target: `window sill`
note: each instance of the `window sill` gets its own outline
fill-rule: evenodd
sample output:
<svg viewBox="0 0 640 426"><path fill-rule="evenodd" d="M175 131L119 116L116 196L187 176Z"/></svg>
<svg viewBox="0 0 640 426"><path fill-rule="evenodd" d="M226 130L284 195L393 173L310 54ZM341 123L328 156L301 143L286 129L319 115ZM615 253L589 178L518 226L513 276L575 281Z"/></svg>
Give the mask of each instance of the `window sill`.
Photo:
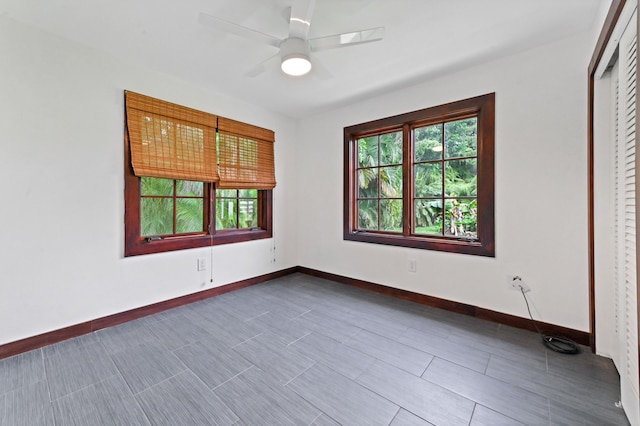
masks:
<svg viewBox="0 0 640 426"><path fill-rule="evenodd" d="M271 238L272 235L270 231L263 229L242 229L238 230L229 230L217 231L213 238L213 245L216 245L249 241L268 238Z"/></svg>
<svg viewBox="0 0 640 426"><path fill-rule="evenodd" d="M439 251L482 256L491 257L495 257L495 250L492 244L484 244L479 240L471 240L462 238L450 237L435 237L407 236L396 234L386 234L362 231L356 232L344 232L343 240L378 244Z"/></svg>
<svg viewBox="0 0 640 426"><path fill-rule="evenodd" d="M269 230L261 229L231 230L219 231L213 236L205 234L165 237L159 240L147 241L147 238L138 238L133 244L125 246L125 257L148 254L180 250L226 244L263 239L272 237L272 233Z"/></svg>

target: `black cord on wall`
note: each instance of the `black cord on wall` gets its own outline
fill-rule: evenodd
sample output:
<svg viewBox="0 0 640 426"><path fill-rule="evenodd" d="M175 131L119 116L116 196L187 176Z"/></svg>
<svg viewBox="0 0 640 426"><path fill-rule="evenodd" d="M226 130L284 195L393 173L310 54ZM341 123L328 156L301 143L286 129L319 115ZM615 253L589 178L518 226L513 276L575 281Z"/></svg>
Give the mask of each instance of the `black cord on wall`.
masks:
<svg viewBox="0 0 640 426"><path fill-rule="evenodd" d="M576 354L580 353L580 348L573 340L560 336L552 336L544 335L540 330L536 322L533 318L530 308L529 303L524 290L521 285L519 286L527 307L530 318L533 323L536 330L546 347L556 352L564 354Z"/></svg>

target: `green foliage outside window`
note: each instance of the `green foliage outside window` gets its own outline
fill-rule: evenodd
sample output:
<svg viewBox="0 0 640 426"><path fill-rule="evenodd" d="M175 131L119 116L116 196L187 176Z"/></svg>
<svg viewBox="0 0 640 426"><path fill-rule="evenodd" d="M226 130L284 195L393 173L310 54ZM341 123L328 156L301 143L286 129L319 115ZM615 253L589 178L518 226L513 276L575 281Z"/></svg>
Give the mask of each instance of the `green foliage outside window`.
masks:
<svg viewBox="0 0 640 426"><path fill-rule="evenodd" d="M358 172L359 224L360 229L401 232L403 227L402 216L403 176L402 164L403 156L402 148L403 144L401 131L400 131L359 139L358 144L358 158L359 168Z"/></svg>
<svg viewBox="0 0 640 426"><path fill-rule="evenodd" d="M185 234L203 231L204 227L203 211L204 203L202 182L197 182L147 177L141 177L140 182L141 205L140 222L143 236Z"/></svg>
<svg viewBox="0 0 640 426"><path fill-rule="evenodd" d="M413 214L415 227L412 233L430 235L445 235L477 238L477 117L466 119L431 125L413 129L412 181L413 187ZM402 152L403 146L402 131L361 138L357 141L358 155L358 229L401 232L403 227L403 181Z"/></svg>
<svg viewBox="0 0 640 426"><path fill-rule="evenodd" d="M205 196L203 183L190 181L145 177L141 177L141 233L143 237L187 234L204 232L206 228L204 221L204 208ZM245 190L216 190L216 230L235 229L244 229L258 227L258 192L255 188Z"/></svg>
<svg viewBox="0 0 640 426"><path fill-rule="evenodd" d="M147 177L141 177L141 236L156 236L202 232L204 228L204 205L203 182L197 182Z"/></svg>
<svg viewBox="0 0 640 426"><path fill-rule="evenodd" d="M244 229L258 227L258 192L256 189L234 190L225 189L216 191L216 229L220 230L227 229Z"/></svg>

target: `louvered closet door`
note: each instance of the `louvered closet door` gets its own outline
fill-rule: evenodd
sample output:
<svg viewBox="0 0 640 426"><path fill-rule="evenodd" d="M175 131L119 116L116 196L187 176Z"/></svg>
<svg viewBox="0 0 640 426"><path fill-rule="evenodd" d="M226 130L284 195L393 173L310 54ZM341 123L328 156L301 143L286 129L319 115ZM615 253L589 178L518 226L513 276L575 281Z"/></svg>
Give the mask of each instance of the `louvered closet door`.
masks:
<svg viewBox="0 0 640 426"><path fill-rule="evenodd" d="M619 64L617 60L611 72L611 88L612 94L611 103L613 110L613 129L614 153L613 157L614 183L613 191L614 201L613 229L614 265L614 330L616 341L621 343L612 351L612 358L619 371L621 370L622 359L624 359L624 347L625 335L622 330L623 324L622 318L624 313L624 298L622 294L624 289L624 280L621 278L624 273L624 251L621 247L621 239L620 232L624 217L621 213L621 202L623 182L619 165L620 137L620 95Z"/></svg>
<svg viewBox="0 0 640 426"><path fill-rule="evenodd" d="M618 313L621 349L620 365L622 402L632 423L636 423L638 416L639 385L638 356L637 290L636 269L636 222L635 217L636 205L635 172L636 126L636 52L637 48L636 25L635 13L619 42L619 73L616 144L616 218L617 266L618 290L619 294Z"/></svg>

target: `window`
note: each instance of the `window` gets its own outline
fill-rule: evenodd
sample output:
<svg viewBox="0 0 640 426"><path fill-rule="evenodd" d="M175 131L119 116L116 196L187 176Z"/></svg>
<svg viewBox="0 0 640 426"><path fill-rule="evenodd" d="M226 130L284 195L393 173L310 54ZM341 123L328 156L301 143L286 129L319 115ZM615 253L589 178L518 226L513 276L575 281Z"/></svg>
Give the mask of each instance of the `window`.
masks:
<svg viewBox="0 0 640 426"><path fill-rule="evenodd" d="M495 93L344 128L345 159L344 218L344 239L348 240L488 256L494 256L494 137Z"/></svg>
<svg viewBox="0 0 640 426"><path fill-rule="evenodd" d="M141 236L151 238L158 236L168 236L185 235L193 233L203 233L207 228L206 218L205 187L204 182L198 182L147 177L140 177L140 210Z"/></svg>
<svg viewBox="0 0 640 426"><path fill-rule="evenodd" d="M216 190L216 229L252 229L258 226L257 216L258 206L258 191L254 189L244 190L232 190Z"/></svg>
<svg viewBox="0 0 640 426"><path fill-rule="evenodd" d="M125 158L125 256L153 253L268 238L272 237L272 190L275 186L273 150L274 132L130 92L125 92L126 107Z"/></svg>

